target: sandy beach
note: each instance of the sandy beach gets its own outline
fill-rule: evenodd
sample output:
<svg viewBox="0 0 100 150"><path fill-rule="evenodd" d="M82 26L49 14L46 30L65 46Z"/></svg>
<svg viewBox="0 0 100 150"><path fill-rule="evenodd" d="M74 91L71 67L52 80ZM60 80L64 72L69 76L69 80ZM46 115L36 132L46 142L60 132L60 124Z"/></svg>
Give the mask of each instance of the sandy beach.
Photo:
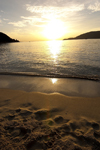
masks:
<svg viewBox="0 0 100 150"><path fill-rule="evenodd" d="M22 77L1 76L0 81L0 149L3 150L47 150L100 150L100 90L100 84L99 82L79 80L65 79L64 81L59 78L59 82L54 84L55 79L52 83L51 88L50 87L49 79L47 82L46 78L41 80L37 79L36 78L33 84L33 78L29 78L25 77L22 81ZM45 85L41 84L45 81ZM37 90L35 92L36 86Z"/></svg>

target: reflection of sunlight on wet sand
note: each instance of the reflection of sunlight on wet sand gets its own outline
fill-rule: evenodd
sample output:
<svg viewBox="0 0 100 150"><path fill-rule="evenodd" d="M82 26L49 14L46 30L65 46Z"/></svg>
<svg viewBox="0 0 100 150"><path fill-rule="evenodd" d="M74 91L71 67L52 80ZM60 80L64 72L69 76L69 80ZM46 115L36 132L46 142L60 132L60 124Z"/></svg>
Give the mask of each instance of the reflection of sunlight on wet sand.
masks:
<svg viewBox="0 0 100 150"><path fill-rule="evenodd" d="M49 49L51 53L51 57L55 59L56 59L58 55L60 52L62 44L62 41L48 41L48 43L47 43L49 47Z"/></svg>
<svg viewBox="0 0 100 150"><path fill-rule="evenodd" d="M56 83L58 79L54 78L51 79L51 80L54 85Z"/></svg>

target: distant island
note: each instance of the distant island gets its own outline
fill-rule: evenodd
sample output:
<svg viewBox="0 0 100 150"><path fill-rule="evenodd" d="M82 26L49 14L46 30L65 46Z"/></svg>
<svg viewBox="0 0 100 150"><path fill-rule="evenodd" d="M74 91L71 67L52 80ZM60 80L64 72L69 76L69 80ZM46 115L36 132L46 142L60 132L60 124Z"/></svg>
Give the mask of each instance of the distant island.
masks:
<svg viewBox="0 0 100 150"><path fill-rule="evenodd" d="M19 42L16 38L16 40L11 38L5 34L1 32L0 33L0 43L6 43L15 42Z"/></svg>
<svg viewBox="0 0 100 150"><path fill-rule="evenodd" d="M90 31L92 32L88 32L80 35L74 38L70 38L64 39L62 40L68 40L81 39L100 39L100 31Z"/></svg>

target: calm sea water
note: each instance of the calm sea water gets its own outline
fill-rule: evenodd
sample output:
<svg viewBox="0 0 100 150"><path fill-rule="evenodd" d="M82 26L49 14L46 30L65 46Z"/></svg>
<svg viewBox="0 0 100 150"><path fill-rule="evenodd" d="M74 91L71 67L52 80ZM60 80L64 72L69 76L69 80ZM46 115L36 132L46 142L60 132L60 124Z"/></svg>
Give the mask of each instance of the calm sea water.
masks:
<svg viewBox="0 0 100 150"><path fill-rule="evenodd" d="M59 41L51 41L25 42L16 43L0 44L0 73L19 73L35 75L46 76L67 77L89 78L97 79L100 80L100 39L94 39L96 40L91 39L93 40L79 40Z"/></svg>

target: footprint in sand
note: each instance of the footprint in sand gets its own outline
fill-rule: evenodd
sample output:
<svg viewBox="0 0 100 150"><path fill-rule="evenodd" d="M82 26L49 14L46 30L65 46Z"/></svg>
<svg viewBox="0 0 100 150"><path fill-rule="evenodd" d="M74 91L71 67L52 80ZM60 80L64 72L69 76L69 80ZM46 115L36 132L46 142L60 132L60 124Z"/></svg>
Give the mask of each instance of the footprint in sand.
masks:
<svg viewBox="0 0 100 150"><path fill-rule="evenodd" d="M10 114L4 117L7 118L8 120L12 120L16 117L15 116L14 114Z"/></svg>
<svg viewBox="0 0 100 150"><path fill-rule="evenodd" d="M99 124L95 122L92 123L92 128L96 130L99 130Z"/></svg>
<svg viewBox="0 0 100 150"><path fill-rule="evenodd" d="M94 131L94 137L98 139L100 139L100 130L96 131Z"/></svg>
<svg viewBox="0 0 100 150"><path fill-rule="evenodd" d="M18 114L21 110L21 108L17 108L19 109L16 109L16 111Z"/></svg>
<svg viewBox="0 0 100 150"><path fill-rule="evenodd" d="M58 124L63 123L64 119L62 116L58 115L56 117L55 115L54 121Z"/></svg>
<svg viewBox="0 0 100 150"><path fill-rule="evenodd" d="M13 126L12 131L10 129L9 131L13 137L19 137L17 136L24 137L24 135L28 134L26 133L31 133L31 130L26 128L27 127L21 126L14 128Z"/></svg>
<svg viewBox="0 0 100 150"><path fill-rule="evenodd" d="M39 109L41 110L37 110L34 114L35 114L35 119L40 120L45 120L51 117L51 114L49 110L45 109Z"/></svg>
<svg viewBox="0 0 100 150"><path fill-rule="evenodd" d="M35 139L31 141L29 141L29 142L26 146L27 150L43 150L42 147L43 147L43 143L40 142L35 140Z"/></svg>
<svg viewBox="0 0 100 150"><path fill-rule="evenodd" d="M54 122L52 118L48 118L50 119L45 120L45 123L50 126L53 126L54 124Z"/></svg>
<svg viewBox="0 0 100 150"><path fill-rule="evenodd" d="M38 120L44 120L48 119L52 117L54 113L60 111L58 108L52 108L51 110L45 109L39 109L34 112L36 113L34 113L36 117L34 117ZM59 121L63 119L59 118L58 121L59 119Z"/></svg>
<svg viewBox="0 0 100 150"><path fill-rule="evenodd" d="M27 116L32 114L33 112L27 109L23 109L19 108L17 110L16 108L16 113L20 113L18 114L22 116Z"/></svg>

